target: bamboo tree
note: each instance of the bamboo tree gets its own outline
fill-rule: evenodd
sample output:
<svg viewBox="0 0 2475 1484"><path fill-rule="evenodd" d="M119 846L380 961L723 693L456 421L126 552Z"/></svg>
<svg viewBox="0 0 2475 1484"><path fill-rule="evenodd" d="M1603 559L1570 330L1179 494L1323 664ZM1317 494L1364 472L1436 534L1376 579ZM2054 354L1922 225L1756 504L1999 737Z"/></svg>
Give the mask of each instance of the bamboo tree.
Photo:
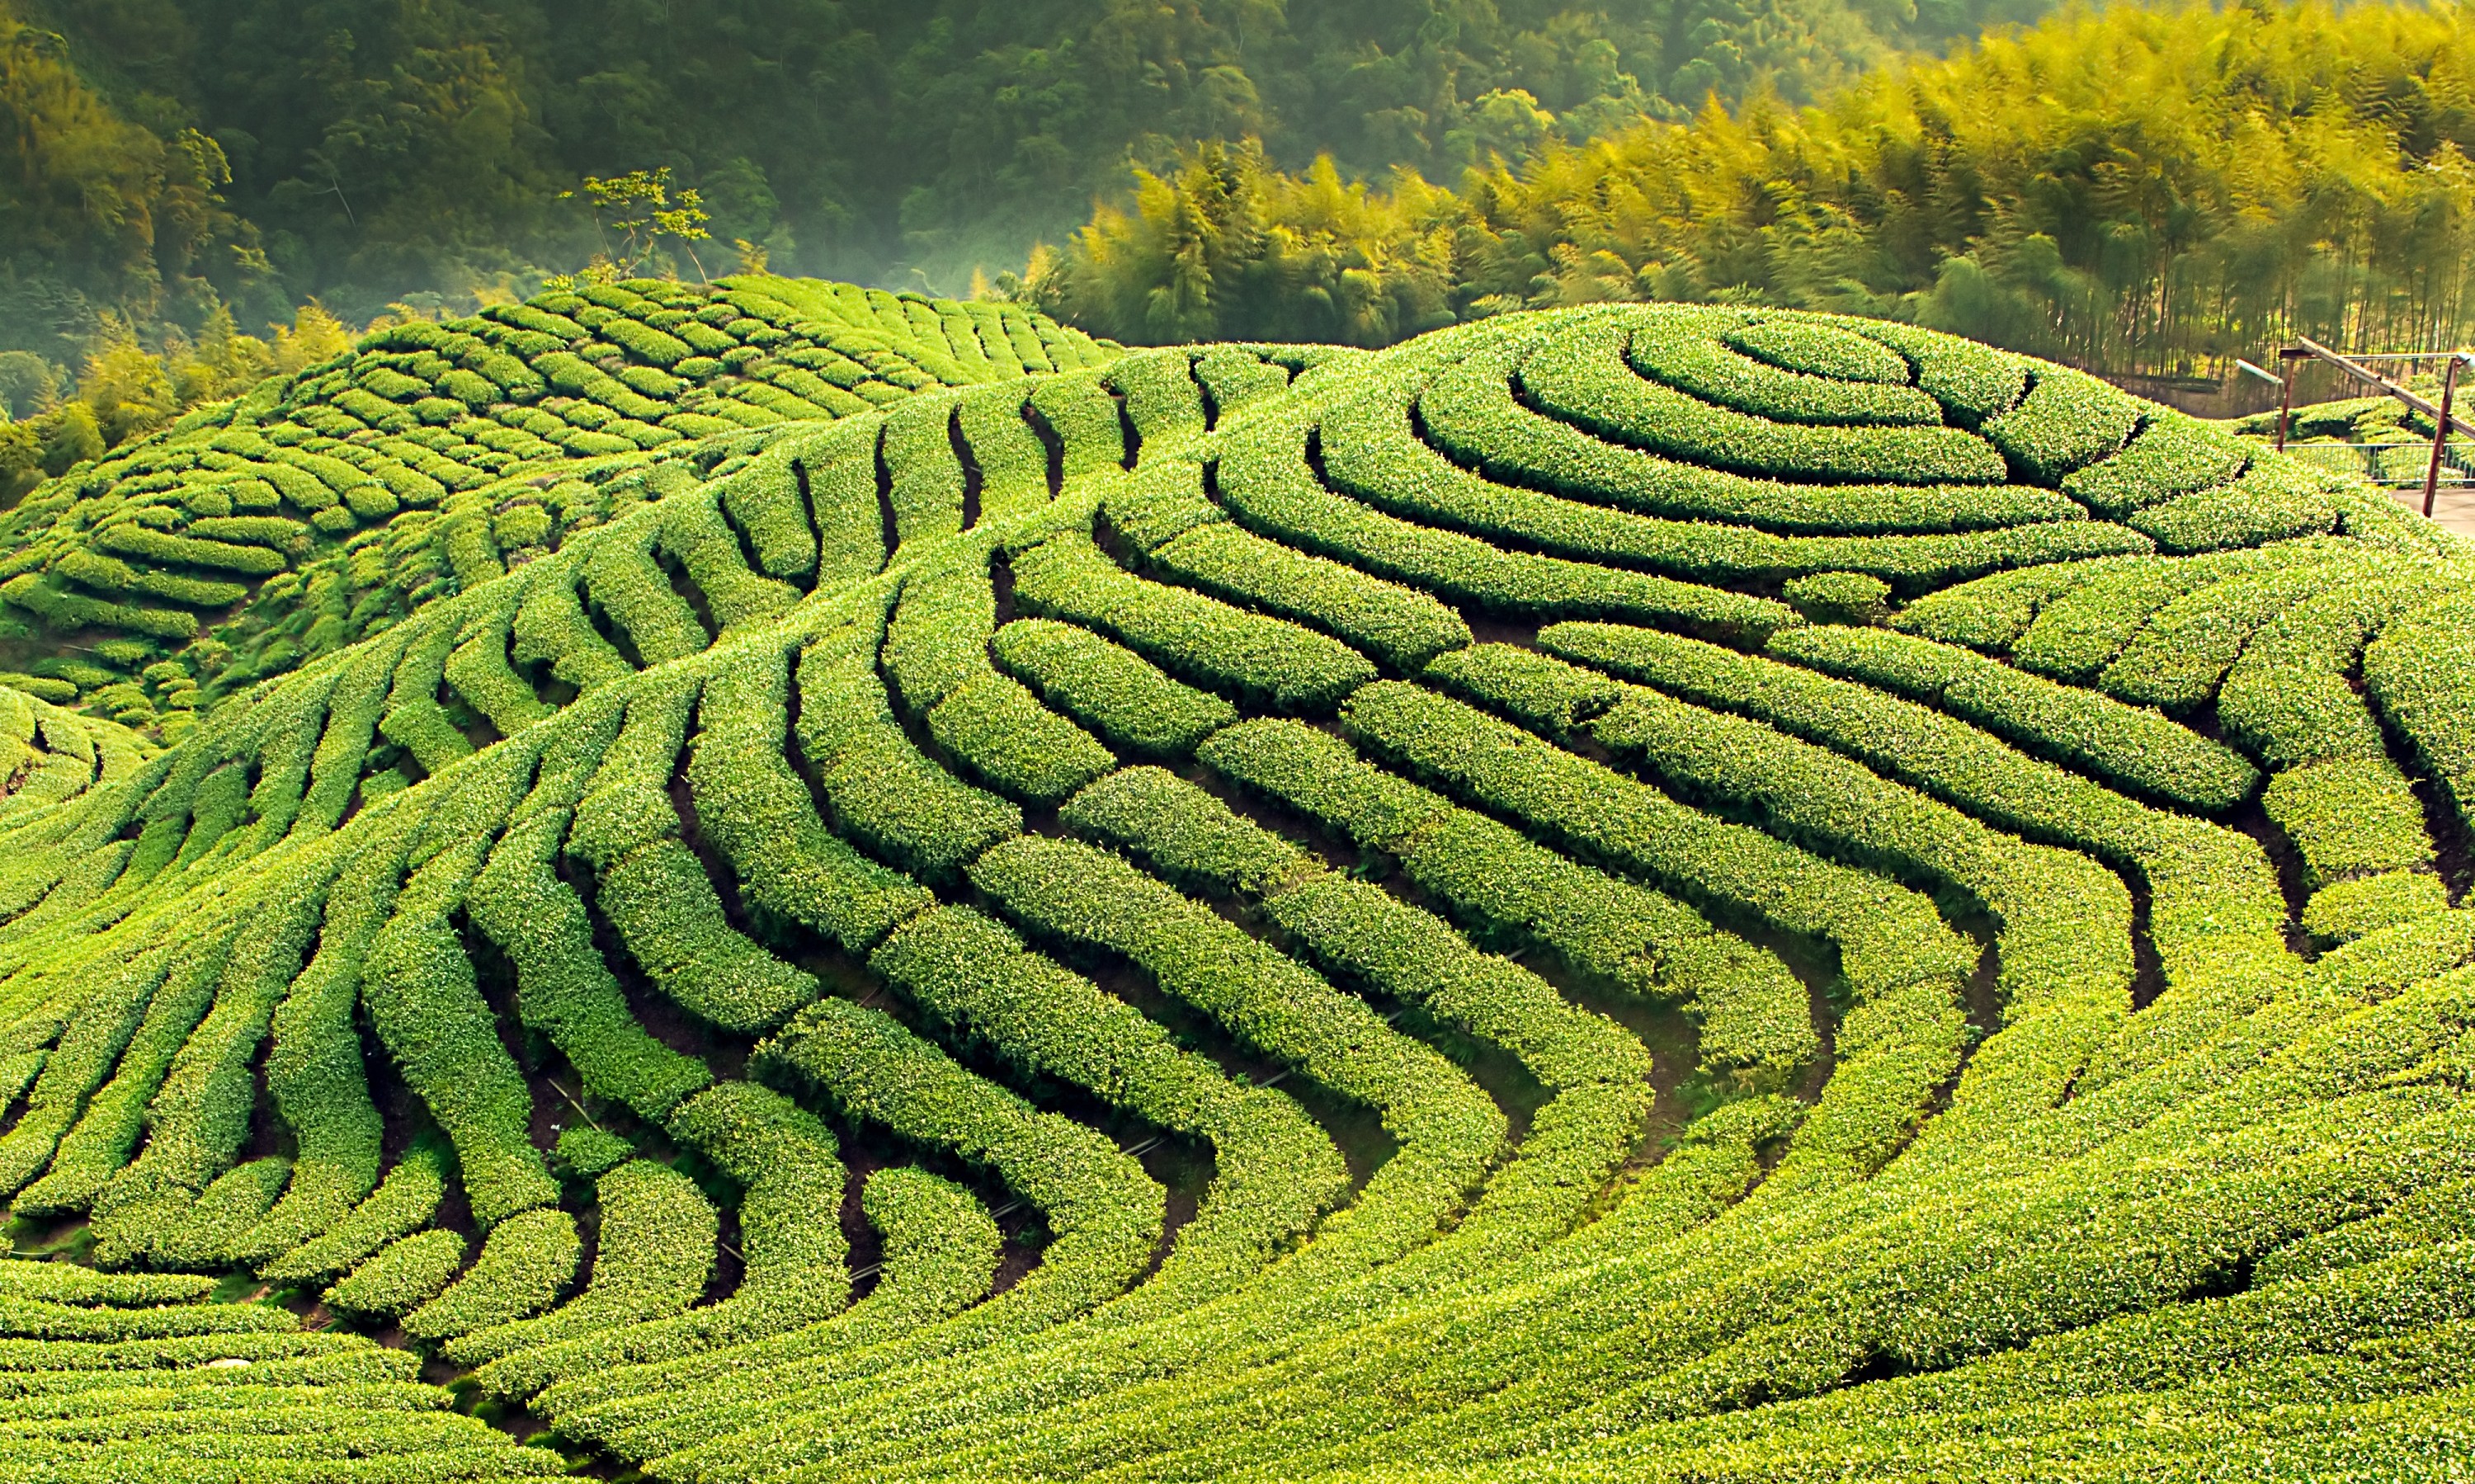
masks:
<svg viewBox="0 0 2475 1484"><path fill-rule="evenodd" d="M2215 9L2075 11L1940 59L1882 70L1800 109L1769 97L1544 150L1525 164L1471 171L1449 192L1403 171L1385 191L1344 185L1323 166L1302 178L1280 174L1255 149L1199 149L1165 175L1143 175L1132 210L1104 207L1030 292L1090 328L1128 340L1309 334L1376 344L1423 328L1425 316L1373 307L1435 304L1455 317L1611 299L1773 304L1904 319L2111 371L2222 374L2234 358L2300 332L2341 344L2454 342L2465 337L2475 197L2475 46L2460 9L2297 2Z"/></svg>

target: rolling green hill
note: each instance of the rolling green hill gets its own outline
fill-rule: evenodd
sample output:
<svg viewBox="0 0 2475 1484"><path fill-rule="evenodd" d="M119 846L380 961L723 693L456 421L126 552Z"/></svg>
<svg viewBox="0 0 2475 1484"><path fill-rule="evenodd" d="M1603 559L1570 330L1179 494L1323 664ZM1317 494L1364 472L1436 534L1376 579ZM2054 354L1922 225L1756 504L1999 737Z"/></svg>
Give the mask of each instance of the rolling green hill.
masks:
<svg viewBox="0 0 2475 1484"><path fill-rule="evenodd" d="M899 403L922 388L967 386L1105 363L1109 348L1011 305L968 304L777 278L736 278L708 288L652 280L586 287L442 324L407 323L370 335L347 354L184 417L176 426L41 486L0 521L0 594L22 687L58 702L77 698L140 727L180 736L200 705L390 626L429 599L497 576L584 530L775 444L785 425L821 423Z"/></svg>
<svg viewBox="0 0 2475 1484"><path fill-rule="evenodd" d="M232 691L173 744L0 692L23 783L0 807L0 1176L19 1253L0 1266L0 1471L37 1479L495 1479L593 1467L662 1479L2089 1479L2448 1477L2470 1445L2475 914L2460 910L2475 786L2475 568L2459 542L2389 502L2072 372L1915 328L1777 311L1609 306L1489 319L1379 353L1272 345L1179 348L912 397L885 410L627 456L644 495L405 604L396 622Z"/></svg>

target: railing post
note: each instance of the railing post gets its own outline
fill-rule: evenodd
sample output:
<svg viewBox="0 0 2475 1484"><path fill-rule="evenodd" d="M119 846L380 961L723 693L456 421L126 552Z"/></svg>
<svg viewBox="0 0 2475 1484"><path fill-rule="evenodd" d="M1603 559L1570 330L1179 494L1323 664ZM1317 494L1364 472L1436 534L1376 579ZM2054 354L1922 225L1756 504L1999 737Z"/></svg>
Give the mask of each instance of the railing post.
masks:
<svg viewBox="0 0 2475 1484"><path fill-rule="evenodd" d="M2285 450L2291 412L2291 406L2298 353L2291 349L2281 353L2282 398L2276 434L2276 450L2282 454Z"/></svg>
<svg viewBox="0 0 2475 1484"><path fill-rule="evenodd" d="M2449 428L2455 387L2463 356L2454 351L2447 359L2439 414L2424 484L2422 513L2428 518L2433 515L2436 503L2438 479Z"/></svg>

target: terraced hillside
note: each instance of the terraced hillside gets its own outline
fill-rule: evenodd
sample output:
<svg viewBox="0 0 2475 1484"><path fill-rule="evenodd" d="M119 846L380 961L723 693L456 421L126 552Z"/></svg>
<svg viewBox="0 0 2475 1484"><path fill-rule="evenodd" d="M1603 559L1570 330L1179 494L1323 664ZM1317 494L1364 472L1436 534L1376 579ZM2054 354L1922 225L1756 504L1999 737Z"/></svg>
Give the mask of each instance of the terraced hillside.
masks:
<svg viewBox="0 0 2475 1484"><path fill-rule="evenodd" d="M390 626L429 600L496 577L592 528L824 423L906 402L914 394L1105 364L1112 349L1014 306L945 302L804 280L743 276L709 287L649 280L579 288L444 324L410 322L370 335L350 353L185 417L176 426L39 488L0 522L0 680L55 701L74 700L162 737L184 735L200 706Z"/></svg>
<svg viewBox="0 0 2475 1484"><path fill-rule="evenodd" d="M1613 306L1483 321L1381 353L1245 346L1154 352L865 415L730 459L226 702L168 750L36 699L0 718L26 781L0 810L0 1063L18 1258L0 1265L0 1472L46 1479L524 1477L583 1462L662 1479L2448 1478L2466 1464L2475 1356L2475 912L2460 911L2475 787L2475 571L2453 540L2389 504L2071 372L1903 327L1754 311Z"/></svg>

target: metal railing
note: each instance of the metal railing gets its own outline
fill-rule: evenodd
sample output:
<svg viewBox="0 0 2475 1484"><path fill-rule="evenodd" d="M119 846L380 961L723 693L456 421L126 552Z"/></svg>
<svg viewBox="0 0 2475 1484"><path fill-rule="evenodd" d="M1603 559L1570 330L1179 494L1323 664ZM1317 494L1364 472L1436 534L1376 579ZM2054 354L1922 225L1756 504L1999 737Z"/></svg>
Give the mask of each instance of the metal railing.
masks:
<svg viewBox="0 0 2475 1484"><path fill-rule="evenodd" d="M2444 448L2438 472L2431 467L2432 446L2418 438L2411 442L2366 443L2308 442L2288 444L2287 454L2331 472L2358 476L2379 486L2416 489L2434 475L2435 490L2475 488L2475 450L2455 444Z"/></svg>
<svg viewBox="0 0 2475 1484"><path fill-rule="evenodd" d="M2299 362L2309 359L2324 362L2351 378L2392 397L2433 422L2435 431L2431 445L2423 456L2425 467L2421 479L2423 514L2432 516L2442 468L2451 462L2446 443L2452 431L2475 437L2475 426L2454 415L2453 403L2461 367L2475 360L2463 351L2375 353L2350 356L2337 353L2306 337L2297 336L2295 344L2279 352L2283 387L2281 407L2276 429L2276 448L2285 452L2291 420L2294 375ZM2372 368L2371 362L2421 362L2438 359L2446 363L2441 397L2438 405ZM2367 455L2367 460L2377 466L2377 456Z"/></svg>

